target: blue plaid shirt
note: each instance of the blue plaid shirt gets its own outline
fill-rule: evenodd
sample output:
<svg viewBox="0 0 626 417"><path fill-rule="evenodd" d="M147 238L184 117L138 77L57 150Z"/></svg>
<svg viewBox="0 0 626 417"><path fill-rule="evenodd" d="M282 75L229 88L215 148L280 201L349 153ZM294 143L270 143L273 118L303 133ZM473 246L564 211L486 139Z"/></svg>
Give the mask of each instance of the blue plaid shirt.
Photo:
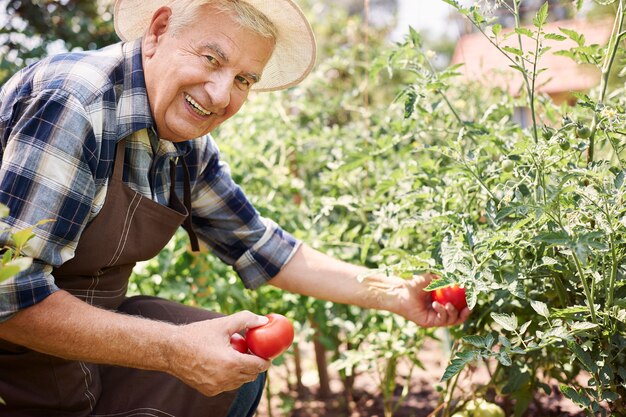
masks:
<svg viewBox="0 0 626 417"><path fill-rule="evenodd" d="M34 225L41 220L55 220L34 228L35 236L28 244L24 254L35 259L31 268L0 284L0 321L6 320L19 310L35 304L58 289L51 273L53 268L72 258L82 230L101 210L112 170L116 142L127 136L127 145L124 181L133 190L162 204L167 204L169 197L169 159L184 155L191 175L193 224L197 234L223 261L234 267L248 288L255 288L275 276L296 250L299 242L273 222L260 216L231 177L227 166L220 161L217 146L209 135L190 141L175 143L157 138L150 110L142 68L140 42L116 44L95 52L60 54L43 60L22 70L9 80L0 91L0 137L2 162L0 169L0 202L10 207L10 214L3 222L0 246L8 245L10 233ZM177 177L176 191L180 196L183 191L182 172Z"/></svg>

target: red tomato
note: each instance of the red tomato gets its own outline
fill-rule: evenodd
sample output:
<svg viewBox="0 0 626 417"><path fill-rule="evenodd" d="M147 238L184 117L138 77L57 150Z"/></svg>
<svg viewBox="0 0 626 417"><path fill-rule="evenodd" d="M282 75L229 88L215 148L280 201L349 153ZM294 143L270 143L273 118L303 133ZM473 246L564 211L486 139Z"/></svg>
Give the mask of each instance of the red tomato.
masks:
<svg viewBox="0 0 626 417"><path fill-rule="evenodd" d="M431 297L432 301L436 301L445 306L447 303L451 303L459 312L464 309L467 305L466 297L466 293L465 289L458 286L458 284L454 284L449 286L437 289L431 292Z"/></svg>
<svg viewBox="0 0 626 417"><path fill-rule="evenodd" d="M242 335L238 333L234 333L231 337L230 339L230 343L232 347L236 350L241 353L248 353L248 345L246 340Z"/></svg>
<svg viewBox="0 0 626 417"><path fill-rule="evenodd" d="M292 323L284 316L276 313L272 313L265 316L270 320L267 324L261 326L248 329L246 333L246 338L250 351L259 357L270 360L278 356L288 349L294 338L294 329Z"/></svg>

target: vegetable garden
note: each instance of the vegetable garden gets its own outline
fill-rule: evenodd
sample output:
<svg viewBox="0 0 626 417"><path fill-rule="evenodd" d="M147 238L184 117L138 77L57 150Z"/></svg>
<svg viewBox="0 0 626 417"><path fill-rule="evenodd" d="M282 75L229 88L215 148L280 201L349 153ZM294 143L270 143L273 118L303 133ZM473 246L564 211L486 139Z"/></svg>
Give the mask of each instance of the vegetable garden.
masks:
<svg viewBox="0 0 626 417"><path fill-rule="evenodd" d="M312 246L342 259L403 276L431 272L441 277L430 285L433 290L455 283L465 287L472 314L464 325L443 331L420 328L394 315L287 294L267 285L256 291L245 290L232 270L207 252L195 255L189 251L186 235L179 233L155 259L136 266L130 291L164 297L230 314L245 308L258 314L279 313L293 320L297 338L288 352L273 361L279 372L270 375L265 410L268 415L299 415L293 397L303 394L302 376L308 353L318 376L317 396L330 395L331 375L337 374L345 394L344 415L348 415L356 377L367 373L377 384L368 395L380 398L385 416L393 416L412 391L411 378L424 364L420 353L426 344L437 346L446 365L427 411L434 416L498 416L470 409L482 401L498 404L507 416L551 415L539 399L561 395L585 416L626 416L626 288L625 284L626 188L626 101L622 73L624 54L624 0L603 0L615 20L608 46L587 44L584 35L568 30L547 33L548 3L539 9L530 23L519 20L519 1L501 2L517 20L514 30L504 30L478 4L467 8L453 0L443 0L463 15L508 59L512 68L523 76L524 85L519 95L463 81L458 66L436 67L421 34L412 29L404 42L391 46L385 41L386 29L365 25L360 17L308 7L321 52L314 73L300 86L281 93L254 95L239 114L213 134L233 175L260 212ZM560 53L579 63L596 67L601 76L597 89L574 94L574 102L559 104L536 92L546 41L574 40L576 46ZM532 124L524 128L514 120L515 108L530 108ZM486 372L479 385L470 385L477 366ZM520 47L502 46L505 39L517 40ZM522 49L522 39L531 40L532 50ZM580 11L582 0L572 6Z"/></svg>

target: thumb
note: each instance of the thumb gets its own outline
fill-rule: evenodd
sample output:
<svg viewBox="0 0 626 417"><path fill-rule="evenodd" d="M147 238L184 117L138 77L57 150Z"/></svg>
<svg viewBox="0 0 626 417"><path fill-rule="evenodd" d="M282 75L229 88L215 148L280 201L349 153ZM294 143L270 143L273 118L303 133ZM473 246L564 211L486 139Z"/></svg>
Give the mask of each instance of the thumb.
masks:
<svg viewBox="0 0 626 417"><path fill-rule="evenodd" d="M250 328L257 327L267 324L269 320L267 317L255 314L251 312L246 310L232 314L233 315L228 316L227 331L231 334L245 330Z"/></svg>
<svg viewBox="0 0 626 417"><path fill-rule="evenodd" d="M422 290L428 286L431 282L432 281L440 278L439 276L433 273L428 272L415 276L414 277L414 282L416 286L419 290Z"/></svg>

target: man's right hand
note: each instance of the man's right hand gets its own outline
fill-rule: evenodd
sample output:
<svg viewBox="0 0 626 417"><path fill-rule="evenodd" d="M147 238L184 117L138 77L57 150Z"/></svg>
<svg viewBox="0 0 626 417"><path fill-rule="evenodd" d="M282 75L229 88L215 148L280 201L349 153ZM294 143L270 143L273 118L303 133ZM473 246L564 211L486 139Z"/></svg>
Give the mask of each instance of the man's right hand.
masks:
<svg viewBox="0 0 626 417"><path fill-rule="evenodd" d="M250 328L256 327L267 323L268 319L263 316L259 316L248 311L243 311L225 317L178 326L172 336L165 340L167 348L165 353L168 363L168 372L205 395L213 396L225 391L233 390L248 382L255 380L259 374L267 370L271 362L251 354L241 354L231 346L230 341L232 334Z"/></svg>

